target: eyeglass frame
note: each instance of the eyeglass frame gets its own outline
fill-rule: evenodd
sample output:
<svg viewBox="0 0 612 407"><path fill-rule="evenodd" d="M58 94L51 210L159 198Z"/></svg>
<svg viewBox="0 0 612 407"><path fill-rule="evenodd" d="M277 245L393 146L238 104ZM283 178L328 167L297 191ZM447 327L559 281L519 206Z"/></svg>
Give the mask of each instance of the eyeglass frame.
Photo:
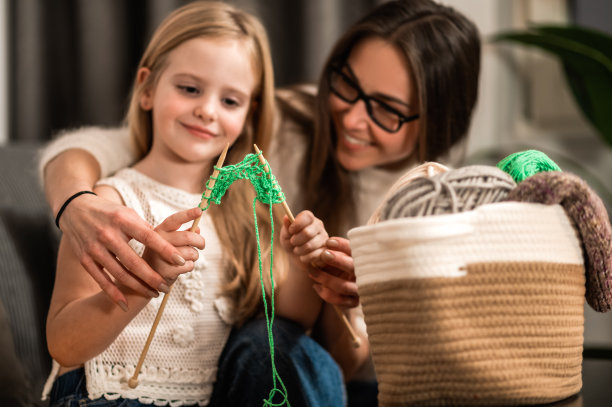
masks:
<svg viewBox="0 0 612 407"><path fill-rule="evenodd" d="M356 82L342 71L342 68L345 67L353 74L351 67L346 63L342 65L332 65L329 71L328 78L329 88L330 92L345 102L351 104L356 104L360 99L364 101L369 118L378 126L385 131L391 133L397 133L405 123L416 120L420 117L420 114L409 115L407 116L401 113L386 103L375 97L367 95ZM396 129L394 130L388 128L380 123L373 115L373 109L369 100L374 100L385 110L398 116L399 121ZM342 95L334 88L332 78L334 74L338 75L351 87L357 92L357 96L351 100Z"/></svg>

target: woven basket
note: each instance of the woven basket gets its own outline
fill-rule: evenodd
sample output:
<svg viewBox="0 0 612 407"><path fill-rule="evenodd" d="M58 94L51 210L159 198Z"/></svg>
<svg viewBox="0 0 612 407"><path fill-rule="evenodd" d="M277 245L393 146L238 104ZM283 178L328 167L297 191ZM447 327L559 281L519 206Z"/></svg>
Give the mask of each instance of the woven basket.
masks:
<svg viewBox="0 0 612 407"><path fill-rule="evenodd" d="M580 391L584 317L583 312L585 278L581 242L561 206L511 202L483 205L470 212L429 217L396 219L353 229L349 233L359 289L379 385L379 406L457 406L538 404L556 402Z"/></svg>

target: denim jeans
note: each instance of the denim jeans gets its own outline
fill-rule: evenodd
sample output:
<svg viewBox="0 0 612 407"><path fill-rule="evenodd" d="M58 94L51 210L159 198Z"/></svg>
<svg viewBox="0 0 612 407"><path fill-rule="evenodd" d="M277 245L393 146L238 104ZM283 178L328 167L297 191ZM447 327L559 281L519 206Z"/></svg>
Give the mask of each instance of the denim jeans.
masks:
<svg viewBox="0 0 612 407"><path fill-rule="evenodd" d="M346 405L346 395L341 372L337 364L321 346L305 334L299 325L291 321L276 317L273 324L275 359L276 369L287 390L288 401L292 407L341 407ZM254 319L237 329L233 329L220 358L217 378L209 407L234 406L262 406L273 386L271 363L266 323L264 319ZM94 400L87 399L84 369L78 369L64 374L57 379L50 394L50 407L151 407L130 399L107 400L103 398ZM277 396L271 401L276 402L280 400Z"/></svg>
<svg viewBox="0 0 612 407"><path fill-rule="evenodd" d="M276 317L273 324L275 361L276 369L287 390L288 401L292 407L341 407L346 405L346 395L342 375L339 367L333 359L320 345L305 334L299 325L291 321ZM255 319L248 322L240 328L233 330L221 356L218 374L210 406L216 407L227 406L262 406L273 386L270 353L265 319ZM279 402L281 398L276 397L271 402Z"/></svg>

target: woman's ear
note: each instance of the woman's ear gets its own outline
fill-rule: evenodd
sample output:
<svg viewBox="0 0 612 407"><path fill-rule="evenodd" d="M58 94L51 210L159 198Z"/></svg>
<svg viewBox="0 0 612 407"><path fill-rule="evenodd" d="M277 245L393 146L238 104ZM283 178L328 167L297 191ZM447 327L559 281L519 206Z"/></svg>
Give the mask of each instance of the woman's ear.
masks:
<svg viewBox="0 0 612 407"><path fill-rule="evenodd" d="M143 110L147 111L153 109L153 92L151 86L143 87L140 94L140 106ZM150 69L145 67L141 67L138 71L136 80L139 87L143 86L151 73Z"/></svg>

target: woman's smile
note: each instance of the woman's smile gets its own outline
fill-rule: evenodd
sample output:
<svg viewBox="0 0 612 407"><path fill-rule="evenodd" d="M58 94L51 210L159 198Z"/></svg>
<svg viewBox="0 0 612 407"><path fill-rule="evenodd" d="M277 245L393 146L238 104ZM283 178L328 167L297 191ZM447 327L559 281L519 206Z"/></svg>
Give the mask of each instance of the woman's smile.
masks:
<svg viewBox="0 0 612 407"><path fill-rule="evenodd" d="M355 150L360 150L375 145L370 141L350 135L347 131L342 133L341 141L348 149Z"/></svg>

